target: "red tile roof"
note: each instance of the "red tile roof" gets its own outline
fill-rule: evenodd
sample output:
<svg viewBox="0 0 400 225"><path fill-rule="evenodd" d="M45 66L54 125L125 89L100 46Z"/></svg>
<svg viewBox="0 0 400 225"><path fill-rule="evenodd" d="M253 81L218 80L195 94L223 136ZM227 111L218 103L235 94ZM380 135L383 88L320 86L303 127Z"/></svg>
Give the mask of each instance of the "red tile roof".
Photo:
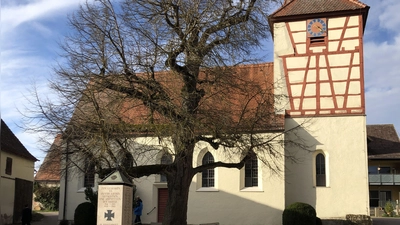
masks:
<svg viewBox="0 0 400 225"><path fill-rule="evenodd" d="M276 115L274 111L273 86L273 63L263 63L224 68L218 71L219 74L230 73L221 77L230 77L226 80L220 81L221 86L208 83L199 84L199 88L204 89L206 94L199 103L196 118L203 126L198 129L211 130L217 127L226 127L235 124L236 128L247 129L240 126L247 123L246 119L254 118L259 120L253 125L257 131L280 130L284 130L284 115ZM110 118L107 117L107 122L118 121L123 121L128 124L137 125L141 125L140 129L144 132L148 132L147 127L154 127L154 125L167 125L171 122L159 114L152 112L141 102L137 100L123 98L119 98L120 102L113 97L109 97L113 92L103 91L98 94L97 101L102 103L101 108L112 109L112 107L117 108L119 112L119 116L105 111L102 115L110 115ZM176 76L170 72L163 72L155 73L155 78L162 86L165 92L168 93L173 102L177 111L182 103L181 102L180 92L182 87L182 81ZM72 119L78 121L95 124L94 117L89 113L80 116L79 112L93 112L93 105L82 101ZM207 75L207 71L203 71L201 76L206 77L211 77L215 76L215 69ZM260 100L268 101L268 105L264 102L263 110L258 109ZM263 93L260 92L259 87L264 89ZM139 76L146 76L146 74L136 74ZM255 118L256 113L260 116ZM151 125L148 120L152 121ZM209 118L213 118L210 122Z"/></svg>
<svg viewBox="0 0 400 225"><path fill-rule="evenodd" d="M393 124L385 124L381 125L367 125L368 150L368 155L369 159L400 159L400 142L399 137L397 133Z"/></svg>
<svg viewBox="0 0 400 225"><path fill-rule="evenodd" d="M60 149L62 138L61 140L61 135L57 135L45 158L38 171L35 177L35 181L49 182L60 181L60 175L61 149Z"/></svg>
<svg viewBox="0 0 400 225"><path fill-rule="evenodd" d="M0 147L1 151L7 152L21 157L32 161L38 161L24 146L19 140L13 133L2 119L1 120L1 126L0 130L1 136L1 140Z"/></svg>
<svg viewBox="0 0 400 225"><path fill-rule="evenodd" d="M275 12L271 14L272 18L293 16L306 15L310 14L327 13L343 11L360 10L369 8L367 5L357 0L292 0L289 1Z"/></svg>

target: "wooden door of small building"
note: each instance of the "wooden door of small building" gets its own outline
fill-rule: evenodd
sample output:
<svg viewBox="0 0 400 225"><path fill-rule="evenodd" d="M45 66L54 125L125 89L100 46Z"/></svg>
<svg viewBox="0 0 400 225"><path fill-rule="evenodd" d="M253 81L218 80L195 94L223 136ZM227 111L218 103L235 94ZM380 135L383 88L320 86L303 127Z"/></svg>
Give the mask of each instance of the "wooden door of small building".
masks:
<svg viewBox="0 0 400 225"><path fill-rule="evenodd" d="M158 191L158 215L157 222L162 222L164 217L166 207L168 198L168 189L166 188L159 188Z"/></svg>
<svg viewBox="0 0 400 225"><path fill-rule="evenodd" d="M31 181L15 178L15 186L14 207L13 223L17 223L21 222L22 210L26 204L27 206L31 208L32 207L33 189L33 182Z"/></svg>

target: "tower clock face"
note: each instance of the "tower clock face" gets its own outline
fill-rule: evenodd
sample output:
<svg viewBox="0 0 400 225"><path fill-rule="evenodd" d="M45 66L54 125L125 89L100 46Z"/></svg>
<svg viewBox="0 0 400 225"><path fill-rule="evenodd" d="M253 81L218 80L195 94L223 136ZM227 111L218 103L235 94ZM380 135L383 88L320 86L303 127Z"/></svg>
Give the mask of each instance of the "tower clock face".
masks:
<svg viewBox="0 0 400 225"><path fill-rule="evenodd" d="M326 19L322 18L315 18L317 19L312 19L307 21L307 36L310 37L317 37L326 36L327 30Z"/></svg>

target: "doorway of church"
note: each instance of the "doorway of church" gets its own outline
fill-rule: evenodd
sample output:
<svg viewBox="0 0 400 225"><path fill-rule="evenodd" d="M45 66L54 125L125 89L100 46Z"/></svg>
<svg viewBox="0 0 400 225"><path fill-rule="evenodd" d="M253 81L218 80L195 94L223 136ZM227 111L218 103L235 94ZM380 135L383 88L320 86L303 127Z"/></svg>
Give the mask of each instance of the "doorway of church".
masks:
<svg viewBox="0 0 400 225"><path fill-rule="evenodd" d="M163 220L167 203L168 197L168 189L166 188L159 188L158 191L158 215L157 222L161 223Z"/></svg>

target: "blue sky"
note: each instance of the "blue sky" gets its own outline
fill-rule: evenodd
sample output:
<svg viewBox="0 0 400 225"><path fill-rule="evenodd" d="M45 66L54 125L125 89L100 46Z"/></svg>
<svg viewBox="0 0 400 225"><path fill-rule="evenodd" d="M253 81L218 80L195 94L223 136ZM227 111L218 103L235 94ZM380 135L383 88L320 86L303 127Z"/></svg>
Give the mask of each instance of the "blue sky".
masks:
<svg viewBox="0 0 400 225"><path fill-rule="evenodd" d="M0 24L1 30L0 40L1 56L1 76L0 81L1 89L1 117L19 139L32 154L40 160L36 165L36 168L43 161L47 147L39 145L36 134L24 132L20 127L22 122L21 114L29 104L24 96L29 96L32 84L36 84L41 95L47 96L47 80L52 72L51 68L59 58L58 54L59 50L58 44L69 30L67 23L67 16L79 7L80 0L6 0L1 2L1 20ZM366 99L367 124L394 124L398 132L400 132L400 15L400 0L361 0L371 7L364 36L365 83ZM272 59L272 52L267 54L266 62ZM267 49L273 46L269 40ZM51 141L54 137L45 137Z"/></svg>

